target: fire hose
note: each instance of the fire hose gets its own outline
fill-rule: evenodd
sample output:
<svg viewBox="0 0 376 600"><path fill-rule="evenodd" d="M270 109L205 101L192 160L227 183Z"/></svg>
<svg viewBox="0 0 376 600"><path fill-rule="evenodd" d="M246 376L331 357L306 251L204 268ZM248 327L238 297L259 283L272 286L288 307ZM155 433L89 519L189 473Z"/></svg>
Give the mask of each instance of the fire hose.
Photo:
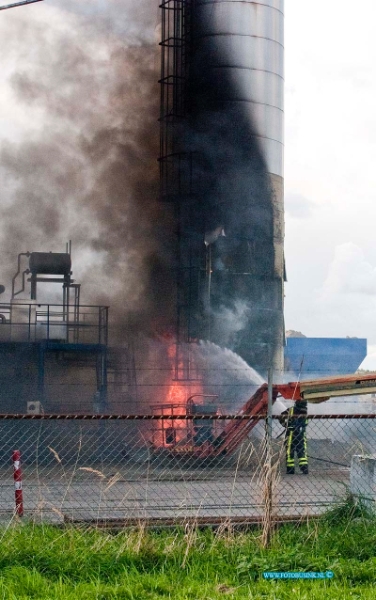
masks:
<svg viewBox="0 0 376 600"><path fill-rule="evenodd" d="M347 467L350 465L348 465L334 461L327 459L326 459L315 457L311 455L307 455L308 458L311 459L317 460L323 462L325 462L337 465L340 466ZM276 440L278 439L286 432L284 431L283 431L275 438Z"/></svg>
<svg viewBox="0 0 376 600"><path fill-rule="evenodd" d="M334 461L327 459L320 458L309 455L308 456L307 454L308 458L316 460L333 464L345 467L349 467L349 465L348 465Z"/></svg>

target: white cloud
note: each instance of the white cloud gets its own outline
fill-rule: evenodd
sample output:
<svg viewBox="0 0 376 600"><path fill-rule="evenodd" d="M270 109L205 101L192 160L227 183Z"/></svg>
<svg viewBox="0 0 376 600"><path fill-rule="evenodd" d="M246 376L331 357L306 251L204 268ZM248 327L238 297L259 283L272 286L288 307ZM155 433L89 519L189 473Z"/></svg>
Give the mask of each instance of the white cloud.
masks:
<svg viewBox="0 0 376 600"><path fill-rule="evenodd" d="M367 261L363 251L360 247L351 242L347 242L335 247L334 258L329 267L327 277L323 285L320 295L322 300L327 301L338 300L338 296L348 294L355 296L368 295L376 297L376 267L371 264Z"/></svg>
<svg viewBox="0 0 376 600"><path fill-rule="evenodd" d="M300 297L300 305L298 310L287 311L286 325L303 331L307 336L316 337L351 337L366 338L371 344L376 344L376 267L366 257L363 249L350 241L337 246L334 251L334 256L332 260L327 266L326 276L321 286L314 289L310 288L304 297ZM366 368L376 367L376 356L369 356ZM294 306L298 306L297 298Z"/></svg>
<svg viewBox="0 0 376 600"><path fill-rule="evenodd" d="M285 197L285 210L287 214L294 218L306 218L310 217L315 206L314 202L313 202L300 193L296 193L290 192Z"/></svg>

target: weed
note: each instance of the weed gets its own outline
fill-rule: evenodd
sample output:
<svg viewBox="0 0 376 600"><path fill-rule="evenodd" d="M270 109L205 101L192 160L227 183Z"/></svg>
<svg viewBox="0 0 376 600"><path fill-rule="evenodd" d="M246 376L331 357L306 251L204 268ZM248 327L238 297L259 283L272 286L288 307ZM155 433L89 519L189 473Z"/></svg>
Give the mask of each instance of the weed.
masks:
<svg viewBox="0 0 376 600"><path fill-rule="evenodd" d="M260 539L261 529L240 533L222 531L218 534L208 529L200 531L197 527L149 532L141 522L137 529L112 534L92 528L58 528L33 524L9 527L1 532L2 542L0 557L0 598L23 600L28 598L69 600L79 598L177 600L204 600L266 598L285 600L293 595L300 600L374 598L373 584L376 576L376 521L370 519L366 530L361 521L346 520L344 510L340 522L324 518L316 522L303 522L300 526L286 525L276 531L268 548L263 548ZM321 571L334 570L334 579L329 581L265 581L262 575L264 571Z"/></svg>
<svg viewBox="0 0 376 600"><path fill-rule="evenodd" d="M346 524L356 518L365 519L372 519L373 515L361 499L356 497L352 494L348 493L344 500L338 503L324 514L323 520L335 524Z"/></svg>

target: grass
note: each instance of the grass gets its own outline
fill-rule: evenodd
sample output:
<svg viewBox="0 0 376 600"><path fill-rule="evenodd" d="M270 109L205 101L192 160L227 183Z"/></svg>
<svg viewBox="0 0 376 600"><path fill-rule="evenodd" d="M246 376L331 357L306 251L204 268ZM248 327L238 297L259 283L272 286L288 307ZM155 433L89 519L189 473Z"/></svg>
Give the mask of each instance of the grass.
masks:
<svg viewBox="0 0 376 600"><path fill-rule="evenodd" d="M184 530L147 531L143 528L111 534L96 529L56 528L49 526L16 523L0 532L0 597L7 600L40 599L125 599L129 600L166 599L178 600L257 599L304 599L311 600L327 598L338 600L375 598L376 562L376 521L358 509L350 511L349 506L341 506L319 521L302 523L298 526L286 525L277 530L268 549L263 549L261 543L261 529L243 533ZM264 570L289 571L334 571L334 578L330 580L266 581L261 577Z"/></svg>

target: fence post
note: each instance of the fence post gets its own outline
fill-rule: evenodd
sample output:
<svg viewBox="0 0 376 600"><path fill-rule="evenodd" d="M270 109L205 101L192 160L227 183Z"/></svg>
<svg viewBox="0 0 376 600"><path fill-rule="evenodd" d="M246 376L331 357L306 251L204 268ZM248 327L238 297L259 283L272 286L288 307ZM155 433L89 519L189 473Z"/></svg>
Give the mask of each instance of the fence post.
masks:
<svg viewBox="0 0 376 600"><path fill-rule="evenodd" d="M268 400L266 424L266 437L264 479L264 522L262 540L264 547L267 547L270 543L272 531L273 487L272 474L272 456L273 452L272 445L272 419L273 397L273 372L272 368L269 368L268 373Z"/></svg>
<svg viewBox="0 0 376 600"><path fill-rule="evenodd" d="M14 471L15 500L16 510L16 514L21 517L23 516L23 503L22 480L22 473L21 469L20 462L21 455L19 450L14 450L12 455Z"/></svg>

